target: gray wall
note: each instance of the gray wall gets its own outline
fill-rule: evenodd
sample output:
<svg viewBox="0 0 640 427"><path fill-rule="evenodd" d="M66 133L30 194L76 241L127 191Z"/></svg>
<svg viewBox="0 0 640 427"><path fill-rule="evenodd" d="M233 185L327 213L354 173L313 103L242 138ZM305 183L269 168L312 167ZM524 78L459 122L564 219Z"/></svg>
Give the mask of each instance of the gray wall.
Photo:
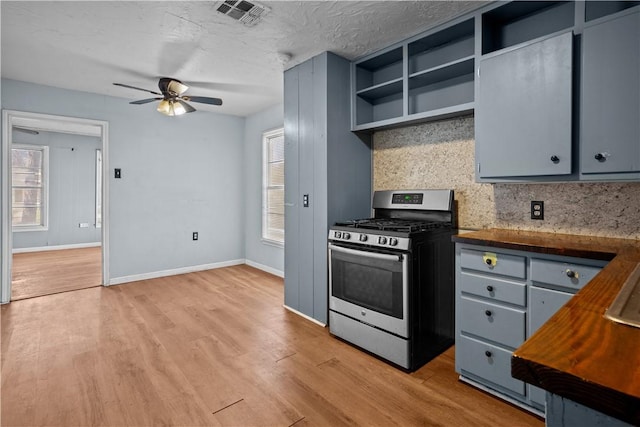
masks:
<svg viewBox="0 0 640 427"><path fill-rule="evenodd" d="M94 137L48 132L41 132L37 135L14 131L13 142L19 144L29 144L49 147L49 178L48 231L13 232L13 249L101 242L101 230L95 227L95 176L96 150L101 147L99 139ZM79 228L80 222L89 224L88 228Z"/></svg>
<svg viewBox="0 0 640 427"><path fill-rule="evenodd" d="M284 122L283 104L279 104L246 118L245 131L245 165L246 169L245 184L245 254L248 261L263 265L275 270L279 273L284 274L284 249L261 241L262 221L262 134L266 131L282 127Z"/></svg>
<svg viewBox="0 0 640 427"><path fill-rule="evenodd" d="M109 121L110 193L110 278L115 278L240 259L244 258L244 199L242 195L245 188L244 139L244 118L201 111L179 117L167 117L158 113L153 104L139 106L129 105L126 99L49 87L2 79L2 108ZM113 179L113 168L122 168L122 179ZM190 238L193 231L199 231L200 240L195 242Z"/></svg>

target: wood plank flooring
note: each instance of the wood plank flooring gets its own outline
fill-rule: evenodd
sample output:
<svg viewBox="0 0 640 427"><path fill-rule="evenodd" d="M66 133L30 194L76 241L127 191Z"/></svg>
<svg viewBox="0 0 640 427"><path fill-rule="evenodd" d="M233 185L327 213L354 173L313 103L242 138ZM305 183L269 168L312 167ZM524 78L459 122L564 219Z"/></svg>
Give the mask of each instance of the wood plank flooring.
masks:
<svg viewBox="0 0 640 427"><path fill-rule="evenodd" d="M284 309L282 279L244 265L108 287L99 287L12 302L1 309L2 393L0 420L2 426L290 426L391 425L414 426L544 426L540 419L458 381L454 369L453 348L410 375L401 371L333 337L325 329Z"/></svg>
<svg viewBox="0 0 640 427"><path fill-rule="evenodd" d="M11 299L16 300L97 286L102 283L102 272L101 247L84 248L22 253L13 254L12 279Z"/></svg>

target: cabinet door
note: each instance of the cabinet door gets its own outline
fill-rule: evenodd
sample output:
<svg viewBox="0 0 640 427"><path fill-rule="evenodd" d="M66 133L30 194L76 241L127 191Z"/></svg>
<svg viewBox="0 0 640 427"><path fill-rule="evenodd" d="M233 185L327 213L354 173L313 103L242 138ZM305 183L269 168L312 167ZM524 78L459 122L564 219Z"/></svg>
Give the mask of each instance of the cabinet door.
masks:
<svg viewBox="0 0 640 427"><path fill-rule="evenodd" d="M284 81L285 89L284 107L285 111L285 224L285 305L313 317L313 290L314 272L313 229L314 218L312 208L314 202L313 195L313 175L308 172L313 169L313 90L312 86L313 72L311 62L307 61L286 72ZM306 193L311 199L307 208L303 204L303 197Z"/></svg>
<svg viewBox="0 0 640 427"><path fill-rule="evenodd" d="M528 336L531 336L571 298L574 294L531 286L530 291L529 307L530 313L529 332ZM530 400L541 407L545 406L545 390L539 388L534 386L529 386L529 396Z"/></svg>
<svg viewBox="0 0 640 427"><path fill-rule="evenodd" d="M640 172L640 12L637 12L585 28L583 35L582 89L581 152L580 156L581 172L585 174Z"/></svg>
<svg viewBox="0 0 640 427"><path fill-rule="evenodd" d="M479 178L540 176L547 175L563 175L571 173L572 121L572 56L573 34L569 32L482 59L479 68L479 89L476 113L476 156Z"/></svg>

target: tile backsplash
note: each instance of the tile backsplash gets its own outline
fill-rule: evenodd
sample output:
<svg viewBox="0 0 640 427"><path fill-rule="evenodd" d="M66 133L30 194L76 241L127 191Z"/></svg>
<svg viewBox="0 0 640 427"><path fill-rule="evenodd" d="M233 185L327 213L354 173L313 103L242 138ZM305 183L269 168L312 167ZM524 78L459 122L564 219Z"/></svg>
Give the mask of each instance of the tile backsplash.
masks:
<svg viewBox="0 0 640 427"><path fill-rule="evenodd" d="M475 182L474 167L474 119L470 116L431 123L376 132L374 136L373 171L373 185L375 190L433 188L454 189L457 203L459 228L478 229L493 227L513 229L640 239L640 183L559 183L537 184L481 184ZM532 200L544 200L545 220L530 220L530 204Z"/></svg>

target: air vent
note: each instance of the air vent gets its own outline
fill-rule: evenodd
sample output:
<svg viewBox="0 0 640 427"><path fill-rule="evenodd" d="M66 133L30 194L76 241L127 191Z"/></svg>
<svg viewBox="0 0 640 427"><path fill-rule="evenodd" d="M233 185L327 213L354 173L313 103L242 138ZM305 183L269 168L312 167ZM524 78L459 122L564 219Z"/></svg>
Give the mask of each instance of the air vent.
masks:
<svg viewBox="0 0 640 427"><path fill-rule="evenodd" d="M253 26L265 15L271 10L268 7L244 0L227 0L223 2L220 2L217 7L217 11L226 15L242 23L247 26Z"/></svg>

